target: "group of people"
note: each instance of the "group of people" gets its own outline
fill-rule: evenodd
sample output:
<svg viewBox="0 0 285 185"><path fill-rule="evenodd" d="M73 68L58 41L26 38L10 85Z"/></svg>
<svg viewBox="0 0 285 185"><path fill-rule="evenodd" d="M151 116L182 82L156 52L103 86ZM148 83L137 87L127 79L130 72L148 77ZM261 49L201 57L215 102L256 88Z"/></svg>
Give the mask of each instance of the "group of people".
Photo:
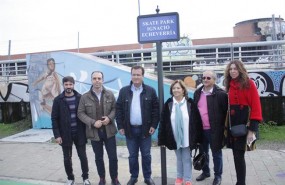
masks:
<svg viewBox="0 0 285 185"><path fill-rule="evenodd" d="M72 146L75 145L81 164L83 183L85 185L90 185L88 162L86 154L86 147L87 139L90 139L93 150L95 154L95 162L100 180L98 185L106 185L106 175L104 161L104 145L107 152L109 163L109 172L112 185L120 185L118 177L118 164L116 142L116 137L117 129L121 134L126 136L126 141L129 154L129 169L131 176L128 185L133 185L138 181L139 169L139 150L141 153L144 182L148 185L153 185L155 184L151 176L152 172L151 167L151 143L152 145L151 135L154 134L159 122L159 104L155 89L143 83L144 72L144 68L140 66L134 66L131 70L131 84L122 88L116 101L114 94L103 86L104 78L103 72L99 71L94 71L91 75L92 86L89 91L81 96L74 88L75 81L71 76L67 76L62 79L64 90L61 94L54 99L51 116L53 132L56 142L62 146L64 165L68 180L67 184L71 185L75 183L72 165Z"/></svg>
<svg viewBox="0 0 285 185"><path fill-rule="evenodd" d="M193 99L188 96L187 88L182 80L175 80L170 87L170 97L165 103L161 111L159 108L159 103L155 89L143 83L144 73L144 67L134 65L131 69L131 80L130 84L120 89L119 95L116 101L113 93L103 86L104 74L100 71L94 71L91 75L92 86L89 91L81 96L74 88L74 79L68 75L62 79L64 91L54 99L51 116L53 132L56 142L62 146L64 165L68 180L67 184L71 185L75 182L72 165L72 146L75 145L81 164L83 184L90 185L88 163L86 152L87 139L90 139L95 156L95 162L100 180L98 185L106 185L106 178L104 159L104 145L107 152L109 161L109 172L112 185L120 185L118 178L118 162L115 136L117 131L126 137L126 143L129 154L129 166L130 178L127 185L133 185L137 183L139 174L139 150L141 154L141 163L144 181L148 185L154 185L151 167L151 153L152 137L158 126L158 145L175 151L177 166L177 177L174 185L192 185L192 150L198 148L200 152L206 152L206 162L202 170L202 174L197 177L198 182L210 177L209 158L209 148L211 149L214 167L214 176L213 185L221 185L223 169L223 163L222 148L226 145L232 149L237 177L237 185L245 185L246 166L244 157L247 143L253 139L258 129L258 123L262 120L260 100L255 84L249 77L243 63L238 60L233 60L227 66L225 72L225 91L215 84L217 77L214 71L204 71L202 78L202 86L195 91ZM229 119L231 125L246 124L248 131L246 135L238 137L232 137L228 123ZM245 109L250 110L250 114L244 115ZM246 116L246 123L242 122Z"/></svg>

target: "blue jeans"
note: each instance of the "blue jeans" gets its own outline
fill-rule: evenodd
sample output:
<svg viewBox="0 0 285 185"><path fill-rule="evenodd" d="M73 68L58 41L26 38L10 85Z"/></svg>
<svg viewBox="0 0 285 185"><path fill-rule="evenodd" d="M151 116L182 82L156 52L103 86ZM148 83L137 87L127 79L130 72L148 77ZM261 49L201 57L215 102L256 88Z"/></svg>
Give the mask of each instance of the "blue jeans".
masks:
<svg viewBox="0 0 285 185"><path fill-rule="evenodd" d="M142 127L131 127L132 137L130 138L126 138L127 147L129 152L129 166L131 177L132 178L138 178L139 172L139 161L138 163L139 150L141 151L142 165L143 175L145 179L149 179L151 176L152 171L151 170L151 136L147 137L142 136Z"/></svg>
<svg viewBox="0 0 285 185"><path fill-rule="evenodd" d="M109 171L111 179L113 179L117 178L118 174L118 165L116 141L115 136L114 136L110 138L104 137L100 137L100 141L97 141L91 140L92 147L95 154L95 161L97 168L98 173L100 177L101 178L105 178L105 173L104 156L103 158L104 152L103 145L105 145L105 148L107 152L109 160Z"/></svg>
<svg viewBox="0 0 285 185"><path fill-rule="evenodd" d="M177 159L177 178L183 178L185 182L186 181L192 181L192 162L190 148L188 147L184 148L180 148L177 150L175 150L175 152Z"/></svg>
<svg viewBox="0 0 285 185"><path fill-rule="evenodd" d="M206 163L202 170L205 175L210 175L209 160L209 148L211 141L211 131L210 129L208 130L203 130L203 141L201 149L200 147L201 152L203 151L207 154L207 158ZM212 151L213 162L214 166L214 172L215 178L221 178L223 171L223 164L222 155L222 151L221 149L219 150L214 152Z"/></svg>
<svg viewBox="0 0 285 185"><path fill-rule="evenodd" d="M82 172L82 176L83 180L88 179L88 174L89 170L88 165L88 161L86 153L86 145L79 145L78 143L78 139L77 135L73 135L72 138L73 143L75 144L78 156L80 160ZM72 146L62 146L64 162L65 172L66 170L67 178L70 180L74 180L74 177L72 163Z"/></svg>

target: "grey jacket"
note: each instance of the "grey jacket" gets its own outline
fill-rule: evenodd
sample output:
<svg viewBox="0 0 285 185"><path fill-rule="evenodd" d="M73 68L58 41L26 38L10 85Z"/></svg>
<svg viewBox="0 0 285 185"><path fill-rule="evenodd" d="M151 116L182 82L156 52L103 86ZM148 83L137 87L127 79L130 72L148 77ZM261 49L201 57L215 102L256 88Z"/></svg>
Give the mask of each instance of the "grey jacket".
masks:
<svg viewBox="0 0 285 185"><path fill-rule="evenodd" d="M100 139L98 134L98 130L94 125L97 116L96 113L95 98L91 91L92 91L92 86L91 89L81 97L78 108L78 114L77 112L78 117L82 122L86 124L86 134L87 138L97 141L101 140ZM107 90L103 87L102 94L103 100L104 98L103 109L103 116L107 116L110 120L110 124L106 125L106 130L107 138L109 138L117 134L117 129L114 121L115 115L115 111L116 101L114 95L111 91Z"/></svg>

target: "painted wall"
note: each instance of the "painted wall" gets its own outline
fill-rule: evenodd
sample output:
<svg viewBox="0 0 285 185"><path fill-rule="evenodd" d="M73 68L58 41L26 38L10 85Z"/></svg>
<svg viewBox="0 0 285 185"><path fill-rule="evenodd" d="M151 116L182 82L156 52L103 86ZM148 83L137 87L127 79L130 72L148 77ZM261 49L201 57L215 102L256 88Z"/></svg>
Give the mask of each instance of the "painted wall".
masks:
<svg viewBox="0 0 285 185"><path fill-rule="evenodd" d="M61 83L62 77L69 75L74 77L76 81L75 88L78 91L83 94L90 89L91 83L91 73L95 70L103 71L105 78L105 87L113 91L116 97L121 87L129 84L131 79L130 72L130 68L113 62L86 54L63 52L53 52L51 53L33 54L27 55L28 77L28 81L20 76L16 78L23 78L24 80L20 83L0 81L0 102L30 102L32 114L33 128L51 128L51 124L50 115L53 99L63 89ZM254 80L259 92L260 96L285 96L285 71L265 71L261 72L250 72L249 75ZM192 96L194 91L202 82L202 75L189 75L183 79L189 88L189 95ZM150 85L157 90L157 77L152 75L146 74L144 79L145 83ZM171 80L165 79L164 90L164 101L169 97L169 89ZM223 87L223 74L218 74L217 84ZM47 59L54 58L55 62L54 66L47 64Z"/></svg>
<svg viewBox="0 0 285 185"><path fill-rule="evenodd" d="M88 91L91 86L91 73L96 70L102 71L104 74L104 86L113 92L116 98L117 98L120 88L129 84L131 79L130 68L110 61L85 54L65 52L53 52L51 53L26 55L29 68L28 73L29 87L29 91L31 108L33 124L33 128L51 128L51 121L50 116L53 99L63 90L61 81L63 77L68 75L73 76L76 81L75 85L75 89L82 94ZM157 77L146 73L145 75L144 82L157 90ZM164 87L165 100L169 97L170 80L165 80ZM56 62L52 65L47 63L48 58L53 58Z"/></svg>

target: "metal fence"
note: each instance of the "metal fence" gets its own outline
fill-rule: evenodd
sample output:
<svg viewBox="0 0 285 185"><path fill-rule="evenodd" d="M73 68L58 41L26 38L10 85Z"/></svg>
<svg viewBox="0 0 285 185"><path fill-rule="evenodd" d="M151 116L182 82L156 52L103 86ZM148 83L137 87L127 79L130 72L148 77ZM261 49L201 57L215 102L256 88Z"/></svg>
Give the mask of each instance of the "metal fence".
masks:
<svg viewBox="0 0 285 185"><path fill-rule="evenodd" d="M230 60L239 59L243 61L249 71L254 70L272 70L285 68L285 40L280 41L251 42L243 43L236 43L220 44L188 46L166 47L168 44L163 44L162 54L163 58L163 69L165 75L180 75L192 73L200 73L205 70L209 69L218 71L223 71L226 65ZM139 64L144 66L148 72L156 73L157 53L156 54L155 44L154 47L150 49L145 49L129 50L106 52L89 53L92 55L107 59L110 61L119 63L124 65L131 66ZM25 59L21 59L19 60L10 60L0 61L0 76L2 76L1 82L5 77L26 76L28 67Z"/></svg>
<svg viewBox="0 0 285 185"><path fill-rule="evenodd" d="M200 45L188 47L183 46L173 47L163 47L162 51L163 61L163 69L166 74L180 74L192 72L193 73L199 73L204 70L209 69L220 71L224 70L225 65L230 61L234 59L241 59L247 66L247 70L270 69L285 68L285 40L281 41L252 42L242 43L215 44L211 45ZM157 57L155 46L150 49L144 49L130 50L107 52L101 52L91 53L92 55L104 58L110 61L115 62L129 66L140 64L150 71L156 72L156 67Z"/></svg>

